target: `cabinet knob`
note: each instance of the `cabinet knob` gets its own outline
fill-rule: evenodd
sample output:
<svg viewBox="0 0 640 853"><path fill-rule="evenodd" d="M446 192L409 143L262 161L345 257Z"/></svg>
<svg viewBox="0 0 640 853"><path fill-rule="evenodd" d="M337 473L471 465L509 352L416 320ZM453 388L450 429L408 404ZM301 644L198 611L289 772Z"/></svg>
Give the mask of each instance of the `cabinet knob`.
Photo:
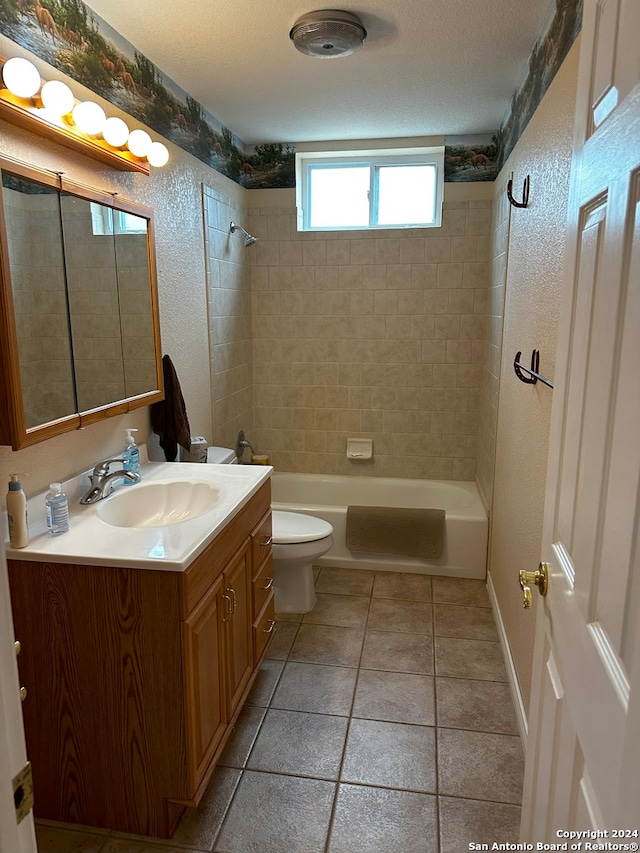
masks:
<svg viewBox="0 0 640 853"><path fill-rule="evenodd" d="M267 537L266 537L264 541L260 542L260 546L263 547L267 547L272 545L273 540L271 535Z"/></svg>
<svg viewBox="0 0 640 853"><path fill-rule="evenodd" d="M27 697L27 688L23 686L21 686L19 691L20 701L24 702Z"/></svg>
<svg viewBox="0 0 640 853"><path fill-rule="evenodd" d="M274 578L272 577L268 577L267 580L266 578L267 582L262 588L262 590L269 590L272 586L274 582Z"/></svg>
<svg viewBox="0 0 640 853"><path fill-rule="evenodd" d="M14 645L16 656L20 654L21 648L21 643L19 640L15 640Z"/></svg>
<svg viewBox="0 0 640 853"><path fill-rule="evenodd" d="M273 631L276 623L275 620L269 619L269 627L264 629L263 630L264 633L271 634Z"/></svg>

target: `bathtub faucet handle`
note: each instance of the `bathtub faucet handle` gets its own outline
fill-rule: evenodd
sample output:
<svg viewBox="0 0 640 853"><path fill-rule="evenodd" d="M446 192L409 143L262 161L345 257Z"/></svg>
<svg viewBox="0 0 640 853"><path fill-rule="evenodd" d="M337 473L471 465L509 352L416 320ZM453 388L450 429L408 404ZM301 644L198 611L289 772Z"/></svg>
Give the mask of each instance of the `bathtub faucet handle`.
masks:
<svg viewBox="0 0 640 853"><path fill-rule="evenodd" d="M250 448L252 455L255 454L255 450L251 444L246 438L243 430L240 430L237 435L235 450L237 459L240 463L245 449Z"/></svg>

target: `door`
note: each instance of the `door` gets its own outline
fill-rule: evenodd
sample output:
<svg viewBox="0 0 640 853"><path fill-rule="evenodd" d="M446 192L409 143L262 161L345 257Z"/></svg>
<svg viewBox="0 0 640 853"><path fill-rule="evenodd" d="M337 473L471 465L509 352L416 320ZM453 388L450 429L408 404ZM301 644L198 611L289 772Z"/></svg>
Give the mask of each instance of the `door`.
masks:
<svg viewBox="0 0 640 853"><path fill-rule="evenodd" d="M568 838L557 833L599 829L613 844L640 843L640 531L639 527L640 449L640 83L640 3L636 0L585 0L574 155L569 208L568 258L560 326L543 533L543 560L549 563L549 590L538 615L521 833L522 841L561 843Z"/></svg>
<svg viewBox="0 0 640 853"><path fill-rule="evenodd" d="M36 845L32 811L18 824L16 818L12 780L24 766L27 760L19 697L19 685L15 654L13 630L4 546L5 524L0 522L0 851L15 853L36 853Z"/></svg>

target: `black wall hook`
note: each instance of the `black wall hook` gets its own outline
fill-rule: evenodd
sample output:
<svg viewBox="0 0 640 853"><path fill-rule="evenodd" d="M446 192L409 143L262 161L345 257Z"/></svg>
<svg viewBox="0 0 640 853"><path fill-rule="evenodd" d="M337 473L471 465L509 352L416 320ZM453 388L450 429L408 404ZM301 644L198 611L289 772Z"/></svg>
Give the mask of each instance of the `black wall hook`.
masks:
<svg viewBox="0 0 640 853"><path fill-rule="evenodd" d="M535 384L538 380L547 386L553 389L555 384L539 373L539 363L540 357L539 350L533 349L531 357L531 366L529 369L520 363L521 351L517 351L513 364L514 370L517 376L523 383L530 384ZM522 371L527 372L528 376L523 375Z"/></svg>
<svg viewBox="0 0 640 853"><path fill-rule="evenodd" d="M528 206L530 185L530 175L527 175L524 181L523 188L522 202L517 201L513 196L513 172L507 184L507 196L510 203L517 208L527 208Z"/></svg>

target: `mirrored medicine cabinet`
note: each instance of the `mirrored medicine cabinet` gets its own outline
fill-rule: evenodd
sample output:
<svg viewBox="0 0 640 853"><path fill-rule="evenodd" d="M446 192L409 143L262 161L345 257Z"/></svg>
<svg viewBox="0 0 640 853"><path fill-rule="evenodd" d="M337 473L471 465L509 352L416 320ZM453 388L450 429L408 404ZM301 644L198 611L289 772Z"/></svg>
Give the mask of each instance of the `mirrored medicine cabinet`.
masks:
<svg viewBox="0 0 640 853"><path fill-rule="evenodd" d="M152 211L113 195L78 186L61 176L0 158L0 356L0 444L11 445L15 450L107 418L163 399L160 336L154 255Z"/></svg>

